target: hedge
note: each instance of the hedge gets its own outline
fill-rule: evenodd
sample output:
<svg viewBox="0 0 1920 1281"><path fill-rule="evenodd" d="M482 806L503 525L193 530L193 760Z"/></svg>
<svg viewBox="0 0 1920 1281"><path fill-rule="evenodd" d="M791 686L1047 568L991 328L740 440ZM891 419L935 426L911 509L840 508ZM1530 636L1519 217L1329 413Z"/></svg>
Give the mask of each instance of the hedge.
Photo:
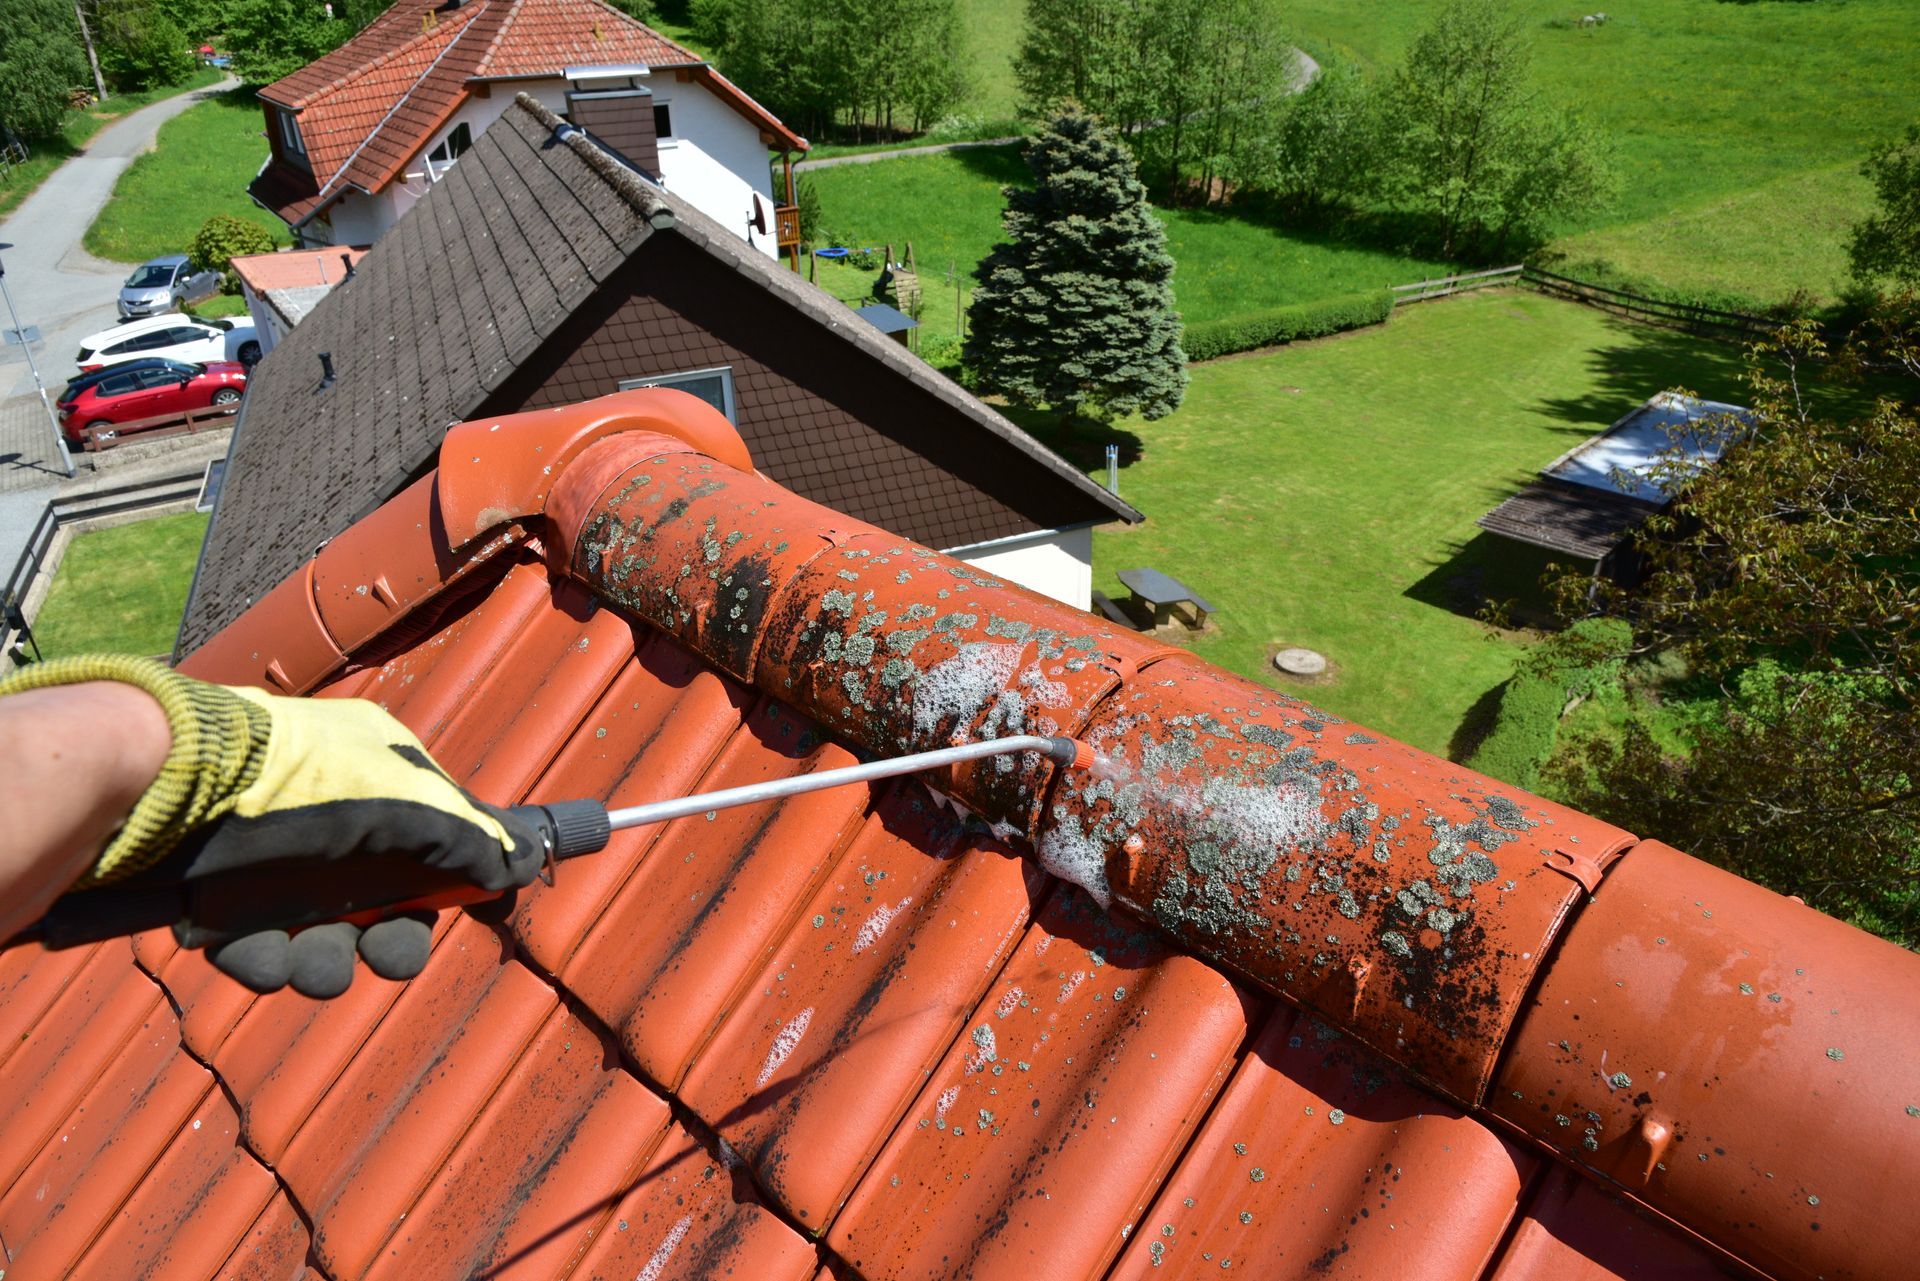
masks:
<svg viewBox="0 0 1920 1281"><path fill-rule="evenodd" d="M1185 327L1181 343L1190 361L1203 361L1234 353L1323 336L1384 322L1392 310L1395 295L1385 289L1279 308Z"/></svg>
<svg viewBox="0 0 1920 1281"><path fill-rule="evenodd" d="M1562 712L1570 696L1594 694L1619 679L1631 638L1631 628L1622 620L1600 618L1577 621L1559 638L1542 647L1543 652L1524 658L1504 687L1494 725L1465 764L1480 772L1531 791L1538 788L1539 771L1554 751Z"/></svg>

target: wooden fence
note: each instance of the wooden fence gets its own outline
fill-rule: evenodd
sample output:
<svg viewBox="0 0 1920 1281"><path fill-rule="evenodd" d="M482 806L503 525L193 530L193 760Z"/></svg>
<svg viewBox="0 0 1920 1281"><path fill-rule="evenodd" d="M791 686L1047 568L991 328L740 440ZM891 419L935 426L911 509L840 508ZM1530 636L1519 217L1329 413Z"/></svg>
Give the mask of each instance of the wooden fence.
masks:
<svg viewBox="0 0 1920 1281"><path fill-rule="evenodd" d="M1766 336L1778 329L1782 321L1698 305L1671 302L1586 282L1527 266L1522 274L1524 282L1549 294L1566 298L1637 319L1742 337Z"/></svg>
<svg viewBox="0 0 1920 1281"><path fill-rule="evenodd" d="M1456 275L1391 287L1396 306L1449 296L1492 285L1515 283L1525 270L1524 264Z"/></svg>
<svg viewBox="0 0 1920 1281"><path fill-rule="evenodd" d="M159 439L181 434L192 434L211 426L222 425L239 411L240 401L224 405L212 405L179 414L162 415L121 423L104 424L85 428L82 433L84 448L89 452L110 449L136 435L142 440Z"/></svg>
<svg viewBox="0 0 1920 1281"><path fill-rule="evenodd" d="M1449 276L1391 287L1397 306L1452 296L1488 286L1522 284L1546 293L1647 322L1680 327L1715 336L1746 338L1771 335L1782 321L1704 306L1657 299L1568 277L1523 264Z"/></svg>

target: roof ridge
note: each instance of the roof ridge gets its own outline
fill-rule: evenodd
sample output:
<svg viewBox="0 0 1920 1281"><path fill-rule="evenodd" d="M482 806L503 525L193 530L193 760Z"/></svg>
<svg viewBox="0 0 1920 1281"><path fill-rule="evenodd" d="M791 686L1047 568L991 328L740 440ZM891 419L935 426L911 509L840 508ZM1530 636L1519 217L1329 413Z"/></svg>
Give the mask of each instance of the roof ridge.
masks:
<svg viewBox="0 0 1920 1281"><path fill-rule="evenodd" d="M353 82L389 64L423 44L441 37L449 26L456 23L461 31L495 0L477 0L477 4L463 4L456 12L457 17L446 24L437 20L433 27L412 34L399 44L382 51L367 61L355 63L321 86L309 92L290 105L295 111L302 111L333 95ZM340 50L349 49L372 24L340 46ZM436 7L428 7L422 12L438 12Z"/></svg>
<svg viewBox="0 0 1920 1281"><path fill-rule="evenodd" d="M597 7L622 24L636 28L685 55L688 62L660 64L666 66L703 65L706 61L678 42L644 22L622 11L605 0L550 0L554 4L577 3ZM508 13L495 37L479 61L470 79L488 79L492 61L526 4L526 0L511 0ZM555 69L556 76L564 71L563 67Z"/></svg>
<svg viewBox="0 0 1920 1281"><path fill-rule="evenodd" d="M685 392L649 388L577 405L466 422L447 433L436 470L342 536L187 662L189 673L310 691L475 567L538 534L549 571L858 748L881 756L1016 733L1068 734L1096 751L1093 771L1065 773L1040 758L995 757L934 780L1052 874L1154 926L1190 955L1289 1003L1472 1112L1770 1276L1832 1274L1824 1247L1849 1243L1875 1274L1899 1247L1867 1237L1887 1167L1858 1155L1914 1109L1910 1031L1920 1005L1914 955L1688 856L1343 722L1306 704L804 499L750 470L739 436L718 412ZM1884 1119L1852 1145L1827 1142L1838 1097L1850 1116ZM1711 1000L1711 1035L1669 1006Z"/></svg>
<svg viewBox="0 0 1920 1281"><path fill-rule="evenodd" d="M334 186L351 168L360 155L383 131L388 121L408 103L412 95L438 67L441 61L451 53L471 28L472 18L454 32L446 44L395 101L381 119L356 146L330 178L320 186L317 199L323 201ZM475 19L493 0L482 0L474 9Z"/></svg>

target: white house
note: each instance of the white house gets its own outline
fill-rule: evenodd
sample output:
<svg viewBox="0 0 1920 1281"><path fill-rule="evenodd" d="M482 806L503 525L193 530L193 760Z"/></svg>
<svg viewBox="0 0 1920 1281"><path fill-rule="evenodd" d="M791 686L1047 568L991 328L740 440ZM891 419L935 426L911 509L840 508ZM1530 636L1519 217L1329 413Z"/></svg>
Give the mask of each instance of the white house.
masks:
<svg viewBox="0 0 1920 1281"><path fill-rule="evenodd" d="M624 128L620 139L599 138L636 168L772 256L798 236L784 179L777 190L768 151L805 152L808 144L697 55L599 0L400 0L345 45L260 91L271 152L248 189L253 200L288 223L299 247L373 244L457 162L520 92L564 116L584 115L581 106L611 96L646 98L651 128ZM617 116L628 127L637 113L623 109Z"/></svg>

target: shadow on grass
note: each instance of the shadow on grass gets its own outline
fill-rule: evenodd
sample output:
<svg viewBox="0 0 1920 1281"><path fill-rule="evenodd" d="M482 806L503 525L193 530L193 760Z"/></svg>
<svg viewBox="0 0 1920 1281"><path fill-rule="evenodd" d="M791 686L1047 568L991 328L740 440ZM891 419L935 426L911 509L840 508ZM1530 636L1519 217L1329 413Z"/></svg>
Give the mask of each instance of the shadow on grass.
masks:
<svg viewBox="0 0 1920 1281"><path fill-rule="evenodd" d="M1597 376L1591 389L1576 397L1542 399L1538 404L1540 412L1580 426L1585 433L1596 433L1656 393L1682 387L1711 399L1738 402L1741 395L1742 345L1623 320L1608 319L1605 327L1618 340L1591 352L1588 363Z"/></svg>
<svg viewBox="0 0 1920 1281"><path fill-rule="evenodd" d="M977 147L961 149L948 153L962 168L1004 185L1032 186L1032 174L1023 157L1025 146L1023 142L996 147Z"/></svg>
<svg viewBox="0 0 1920 1281"><path fill-rule="evenodd" d="M1124 469L1144 457L1145 441L1139 434L1118 425L1080 418L1065 420L1057 412L998 405L999 411L1035 438L1083 471L1092 472L1105 466L1107 445L1119 446L1119 462Z"/></svg>
<svg viewBox="0 0 1920 1281"><path fill-rule="evenodd" d="M1468 709L1450 737L1446 755L1448 760L1463 763L1470 757L1493 730L1508 681L1503 680L1484 691Z"/></svg>
<svg viewBox="0 0 1920 1281"><path fill-rule="evenodd" d="M1512 622L1517 626L1546 627L1555 624L1555 615L1540 579L1557 565L1573 568L1564 557L1482 531L1464 543L1452 545L1444 560L1434 563L1429 572L1402 593L1406 598L1471 619L1479 620L1485 607L1492 602L1508 602Z"/></svg>

